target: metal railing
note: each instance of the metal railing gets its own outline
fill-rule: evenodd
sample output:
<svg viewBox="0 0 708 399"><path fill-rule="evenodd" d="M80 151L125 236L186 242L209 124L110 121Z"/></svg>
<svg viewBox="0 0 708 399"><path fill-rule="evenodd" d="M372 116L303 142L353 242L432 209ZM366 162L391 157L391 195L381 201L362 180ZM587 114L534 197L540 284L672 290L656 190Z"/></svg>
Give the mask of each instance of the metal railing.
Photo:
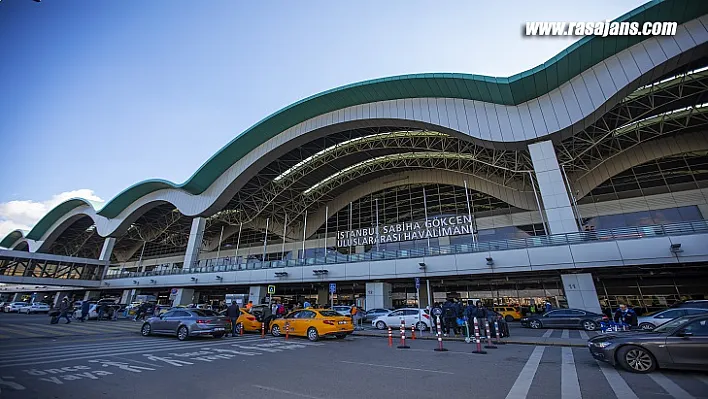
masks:
<svg viewBox="0 0 708 399"><path fill-rule="evenodd" d="M467 253L496 251L577 244L606 241L638 239L654 237L683 235L708 233L708 220L670 224L615 228L604 230L529 237L442 246L422 247L410 249L373 251L346 255L334 251L326 256L298 259L247 262L245 263L227 262L223 259L204 259L199 262L217 261L221 260L224 264L209 266L201 266L197 263L193 268L138 272L108 270L105 279L220 272L305 266L334 264L409 258Z"/></svg>

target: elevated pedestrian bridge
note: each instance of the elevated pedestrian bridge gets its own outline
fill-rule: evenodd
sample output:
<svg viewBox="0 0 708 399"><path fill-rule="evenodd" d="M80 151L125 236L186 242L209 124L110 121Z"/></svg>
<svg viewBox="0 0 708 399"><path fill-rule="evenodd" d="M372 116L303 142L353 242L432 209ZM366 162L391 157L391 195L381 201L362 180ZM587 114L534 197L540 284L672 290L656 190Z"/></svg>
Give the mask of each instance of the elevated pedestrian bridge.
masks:
<svg viewBox="0 0 708 399"><path fill-rule="evenodd" d="M95 259L80 258L22 251L6 250L0 250L0 283L17 284L32 286L54 286L91 288L100 286L104 273L108 267L108 262Z"/></svg>
<svg viewBox="0 0 708 399"><path fill-rule="evenodd" d="M212 266L144 272L121 272L117 269L108 271L102 283L112 288L130 288L229 285L250 285L284 283L354 281L498 273L525 272L543 270L572 270L614 266L653 265L675 265L708 262L708 221L698 221L685 223L622 228L590 232L583 232L446 246L426 247L413 250L379 251L348 255L337 254L333 256L282 261L219 264L217 259L200 261L200 263L216 263Z"/></svg>

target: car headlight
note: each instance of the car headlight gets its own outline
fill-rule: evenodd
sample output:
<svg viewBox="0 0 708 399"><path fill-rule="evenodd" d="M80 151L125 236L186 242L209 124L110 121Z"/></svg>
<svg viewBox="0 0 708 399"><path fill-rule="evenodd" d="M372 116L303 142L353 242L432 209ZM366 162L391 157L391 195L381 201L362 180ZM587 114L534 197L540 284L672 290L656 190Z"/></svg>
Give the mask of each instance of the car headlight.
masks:
<svg viewBox="0 0 708 399"><path fill-rule="evenodd" d="M611 345L612 343L609 341L603 341L601 342L596 342L593 344L597 347L601 348L605 348Z"/></svg>

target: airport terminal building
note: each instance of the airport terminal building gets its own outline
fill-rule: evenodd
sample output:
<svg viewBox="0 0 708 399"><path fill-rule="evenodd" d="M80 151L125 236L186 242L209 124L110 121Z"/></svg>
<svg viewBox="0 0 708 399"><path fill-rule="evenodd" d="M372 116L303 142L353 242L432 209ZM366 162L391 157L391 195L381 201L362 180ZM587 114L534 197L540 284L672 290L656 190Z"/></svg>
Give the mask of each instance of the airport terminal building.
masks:
<svg viewBox="0 0 708 399"><path fill-rule="evenodd" d="M450 296L496 303L523 304L548 300L554 305L597 310L624 302L645 310L665 306L682 299L704 299L708 292L708 2L655 1L625 15L619 20L679 22L675 36L586 37L538 67L507 78L445 73L398 76L356 83L311 96L274 113L241 134L214 155L182 185L155 179L132 185L98 210L85 200L72 199L54 208L29 232L14 231L0 242L0 282L10 284L0 291L17 298L41 291L90 297L115 294L128 303L138 295L155 295L163 303L200 303L224 300L225 294L249 294L252 300L262 302L268 285L276 285L276 296L288 301L328 303L330 283L335 283L335 303L358 303L367 308L427 304Z"/></svg>

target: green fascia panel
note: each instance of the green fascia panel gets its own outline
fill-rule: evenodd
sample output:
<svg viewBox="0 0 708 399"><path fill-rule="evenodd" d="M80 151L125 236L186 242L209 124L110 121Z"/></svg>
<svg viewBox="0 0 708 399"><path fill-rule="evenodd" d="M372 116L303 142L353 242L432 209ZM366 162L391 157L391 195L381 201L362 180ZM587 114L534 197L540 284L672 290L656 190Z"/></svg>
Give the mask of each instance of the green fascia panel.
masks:
<svg viewBox="0 0 708 399"><path fill-rule="evenodd" d="M81 198L72 198L58 205L46 214L32 229L27 235L26 238L34 240L39 240L50 227L65 214L80 206L86 205L91 206L90 202Z"/></svg>
<svg viewBox="0 0 708 399"><path fill-rule="evenodd" d="M23 233L19 230L15 230L10 233L1 241L0 242L0 247L8 248L17 241L23 237Z"/></svg>
<svg viewBox="0 0 708 399"><path fill-rule="evenodd" d="M296 102L266 117L235 138L215 154L182 185L160 180L153 180L139 183L119 194L97 213L108 218L115 217L134 201L150 192L165 188L180 188L193 195L201 194L228 168L251 150L286 129L315 116L345 107L358 105L373 98L379 101L400 99L410 97L450 97L493 102L505 105L516 105L545 94L565 83L585 69L651 36L635 36L630 39L621 36L604 38L587 36L583 38L543 64L528 71L502 79L466 74L435 74L409 75L377 79L352 84L328 90ZM642 22L646 20L675 21L680 24L699 17L708 13L708 1L698 0L654 0L619 17L614 21ZM34 227L27 237L40 237L61 215L58 210L67 208L62 204L50 212ZM546 86L536 82L535 74L546 74ZM594 41L602 40L602 51L594 51L593 46L600 48ZM458 90L461 85L468 90ZM549 77L552 73L555 79Z"/></svg>

